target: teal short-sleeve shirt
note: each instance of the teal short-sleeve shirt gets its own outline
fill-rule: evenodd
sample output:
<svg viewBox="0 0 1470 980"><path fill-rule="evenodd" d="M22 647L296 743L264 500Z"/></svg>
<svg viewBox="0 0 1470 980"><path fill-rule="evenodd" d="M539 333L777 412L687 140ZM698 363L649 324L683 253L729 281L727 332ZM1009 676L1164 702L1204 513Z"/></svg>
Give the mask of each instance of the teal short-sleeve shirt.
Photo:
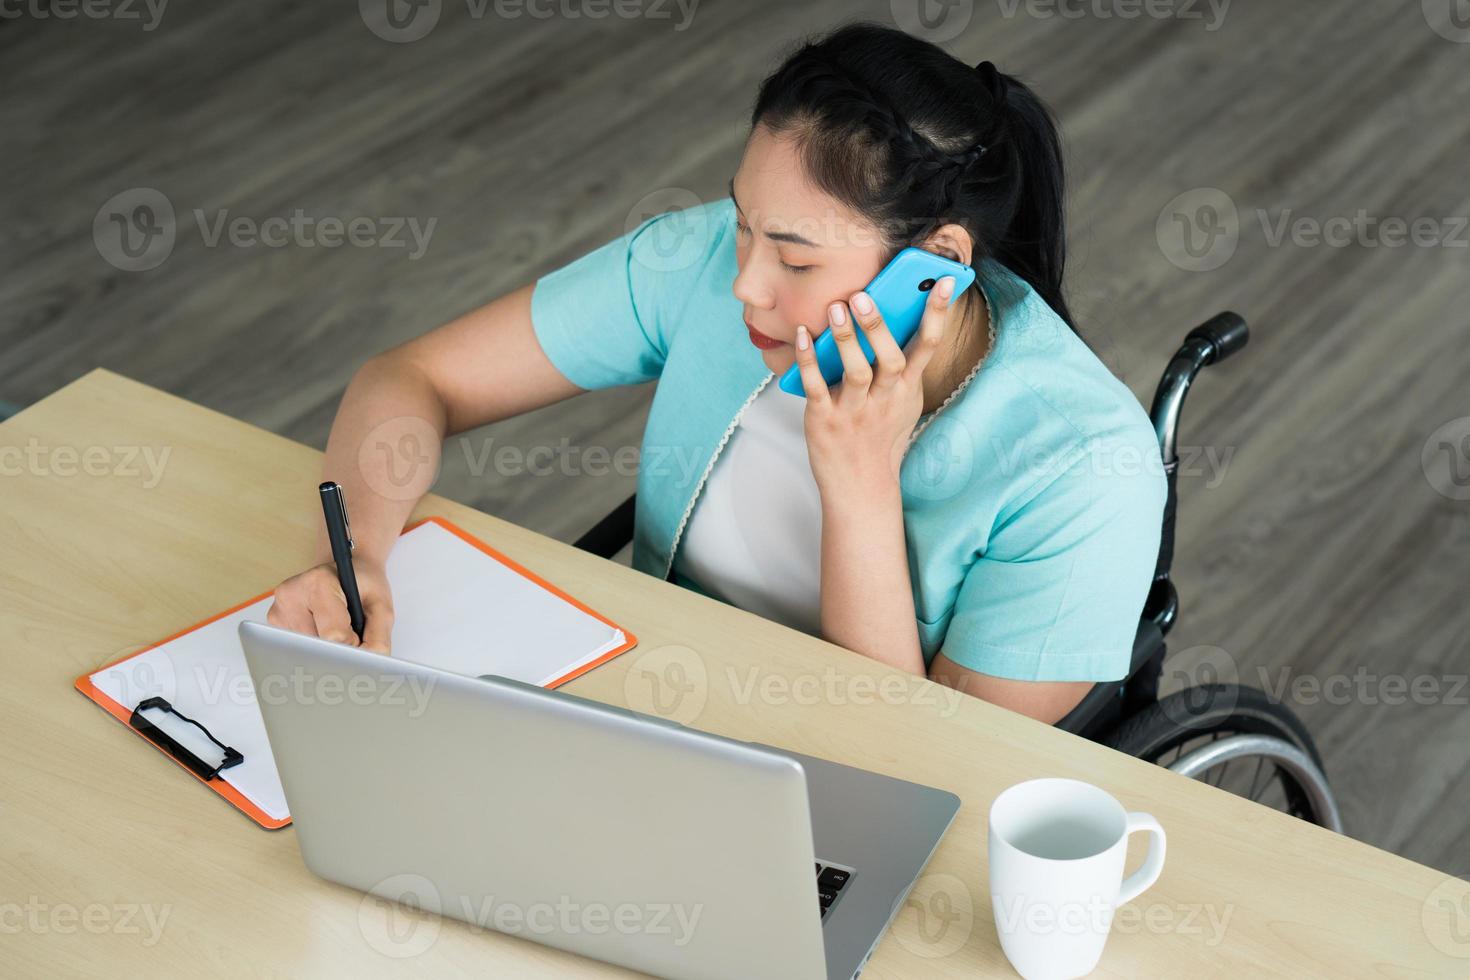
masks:
<svg viewBox="0 0 1470 980"><path fill-rule="evenodd" d="M1137 399L1022 279L989 259L976 272L992 313L995 342L973 378L942 410L926 418L902 465L904 524L917 633L926 664L940 651L961 665L989 675L1022 680L1111 680L1124 677L1158 554L1166 487L1154 428ZM658 381L641 449L633 556L634 568L674 581L673 558L704 481L745 407L773 376L745 335L742 304L731 292L736 272L733 202L727 199L656 216L538 280L532 298L533 329L547 357L571 382L587 389Z"/></svg>

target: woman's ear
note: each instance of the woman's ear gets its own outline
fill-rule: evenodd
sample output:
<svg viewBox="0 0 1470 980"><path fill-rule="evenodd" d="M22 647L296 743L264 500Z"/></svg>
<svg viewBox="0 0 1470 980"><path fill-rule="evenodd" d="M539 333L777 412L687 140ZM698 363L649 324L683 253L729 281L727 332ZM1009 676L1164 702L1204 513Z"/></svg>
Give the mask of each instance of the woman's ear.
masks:
<svg viewBox="0 0 1470 980"><path fill-rule="evenodd" d="M968 231L958 224L952 223L941 226L929 235L921 247L927 251L939 254L965 265L971 265L971 258L973 254L973 242Z"/></svg>

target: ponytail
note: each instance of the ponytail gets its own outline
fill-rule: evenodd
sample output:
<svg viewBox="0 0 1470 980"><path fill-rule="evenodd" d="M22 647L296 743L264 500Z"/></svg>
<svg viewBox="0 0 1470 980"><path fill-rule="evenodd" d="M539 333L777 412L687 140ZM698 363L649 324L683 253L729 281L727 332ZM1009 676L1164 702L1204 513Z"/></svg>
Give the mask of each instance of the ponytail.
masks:
<svg viewBox="0 0 1470 980"><path fill-rule="evenodd" d="M991 246L993 257L1027 281L1038 294L1075 332L1076 327L1062 292L1066 252L1063 157L1057 126L1051 112L1029 87L1012 77L1000 75L1004 110L1008 113L1016 179L1015 207L1006 230Z"/></svg>
<svg viewBox="0 0 1470 980"><path fill-rule="evenodd" d="M984 61L973 69L931 43L883 25L859 21L802 44L761 84L750 122L795 138L808 179L817 187L858 214L881 233L889 256L951 222L964 227L975 243L973 265L991 257L1024 280L1073 331L1077 329L1062 293L1065 258L1064 178L1060 138L1052 115L1030 88Z"/></svg>

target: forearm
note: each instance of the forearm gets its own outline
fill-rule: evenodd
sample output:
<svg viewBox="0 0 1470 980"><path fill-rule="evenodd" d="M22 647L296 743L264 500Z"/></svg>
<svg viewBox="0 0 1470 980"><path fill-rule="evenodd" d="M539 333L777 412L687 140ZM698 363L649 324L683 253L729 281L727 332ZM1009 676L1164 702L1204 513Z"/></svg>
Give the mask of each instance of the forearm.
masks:
<svg viewBox="0 0 1470 980"><path fill-rule="evenodd" d="M445 404L428 380L415 368L390 353L368 361L353 377L338 408L329 437L322 470L323 480L334 480L342 486L349 511L356 552L368 559L383 563L417 502L427 491L437 473L447 424ZM332 557L323 526L317 537L317 560L324 562Z"/></svg>
<svg viewBox="0 0 1470 980"><path fill-rule="evenodd" d="M848 487L840 493L824 494L822 503L821 584L821 625L824 638L853 651L923 677L925 668L917 631L907 555L900 488L895 481L878 481L860 490Z"/></svg>

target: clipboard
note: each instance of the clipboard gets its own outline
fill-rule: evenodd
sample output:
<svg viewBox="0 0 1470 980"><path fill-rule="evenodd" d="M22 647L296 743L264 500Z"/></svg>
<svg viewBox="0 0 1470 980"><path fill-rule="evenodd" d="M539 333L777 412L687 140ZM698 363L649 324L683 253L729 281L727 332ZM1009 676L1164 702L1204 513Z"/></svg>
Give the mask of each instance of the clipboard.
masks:
<svg viewBox="0 0 1470 980"><path fill-rule="evenodd" d="M444 518L431 517L406 527L387 563L395 603L394 656L470 675L497 673L553 689L635 647L637 636ZM264 829L278 829L291 823L235 629L244 619L264 620L275 590L270 590L74 679L74 687ZM487 615L495 618L500 603L493 637L484 627Z"/></svg>

